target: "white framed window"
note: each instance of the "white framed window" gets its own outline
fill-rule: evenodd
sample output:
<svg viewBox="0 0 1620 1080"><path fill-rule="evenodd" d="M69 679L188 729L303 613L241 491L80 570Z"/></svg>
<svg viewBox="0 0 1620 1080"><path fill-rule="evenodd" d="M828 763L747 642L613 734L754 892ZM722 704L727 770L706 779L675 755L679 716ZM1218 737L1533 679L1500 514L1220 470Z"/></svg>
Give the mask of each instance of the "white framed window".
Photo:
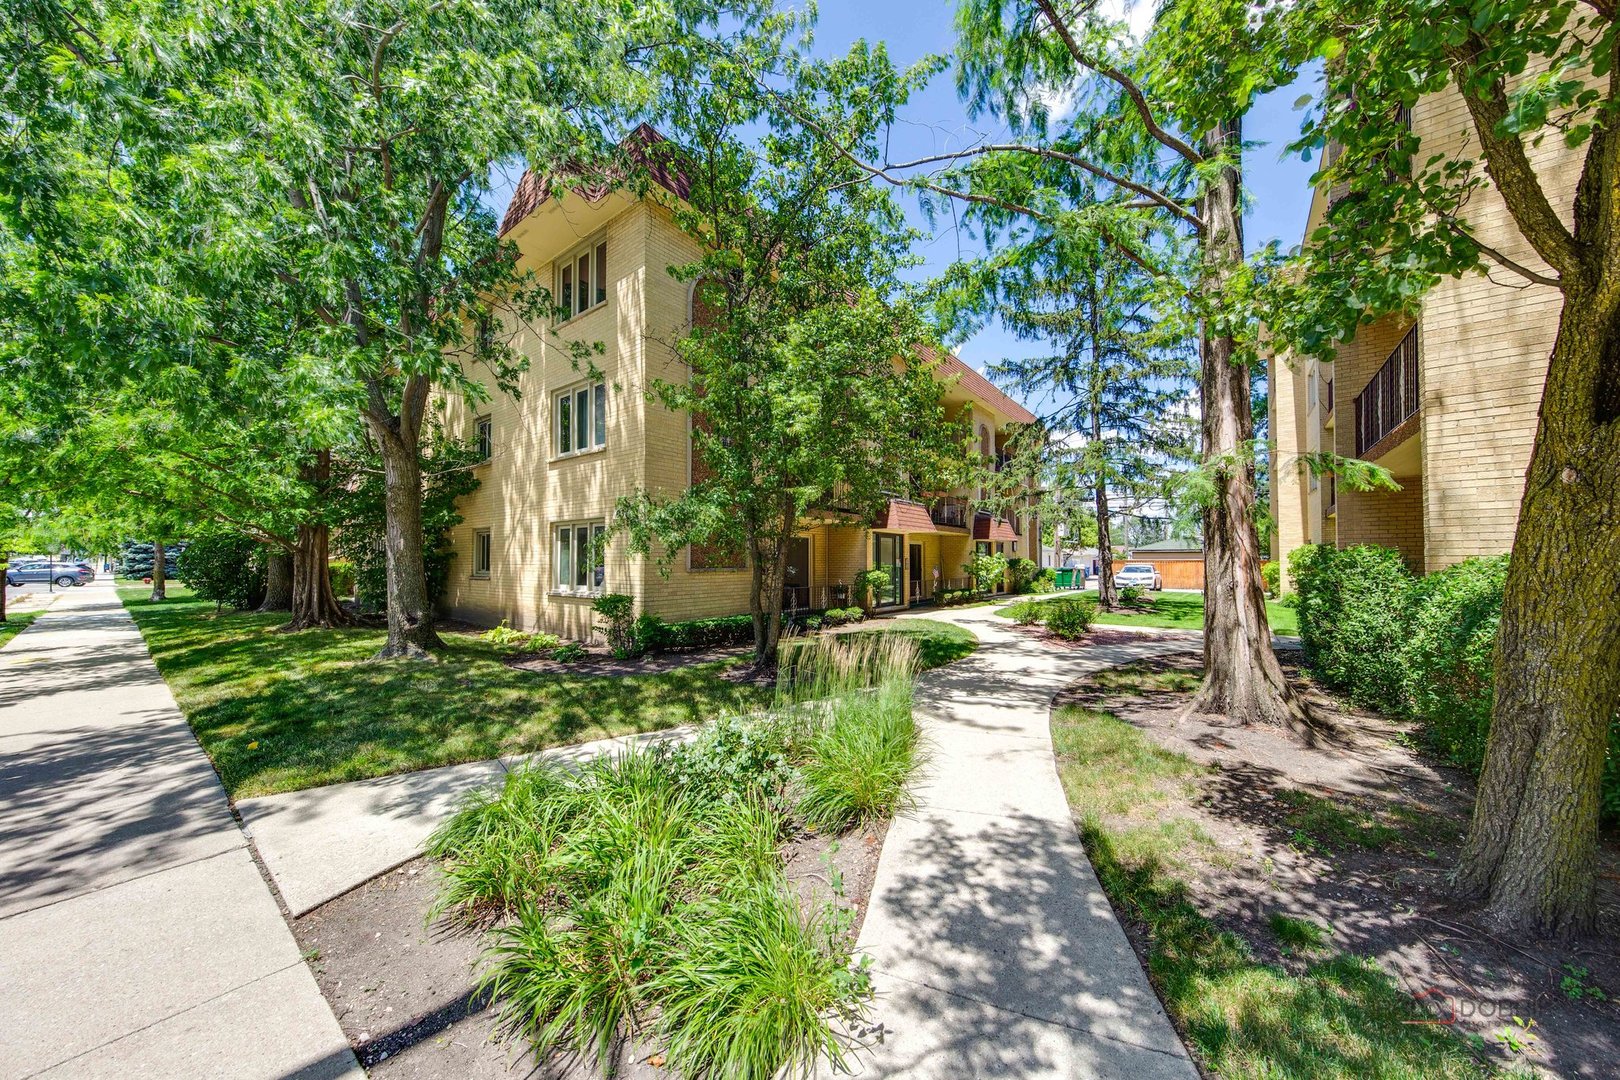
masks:
<svg viewBox="0 0 1620 1080"><path fill-rule="evenodd" d="M606 384L600 382L573 388L554 396L554 451L557 456L575 454L604 447L606 439Z"/></svg>
<svg viewBox="0 0 1620 1080"><path fill-rule="evenodd" d="M556 592L577 595L596 595L603 591L605 584L605 554L602 550L602 540L606 532L605 524L600 522L575 522L556 525L553 532L553 584Z"/></svg>
<svg viewBox="0 0 1620 1080"><path fill-rule="evenodd" d="M476 437L476 444L479 462L488 462L492 455L492 418L486 415L477 418L474 422Z"/></svg>
<svg viewBox="0 0 1620 1080"><path fill-rule="evenodd" d="M473 536L472 555L472 576L476 578L486 578L490 576L492 544L491 537L491 530L487 529L474 530Z"/></svg>
<svg viewBox="0 0 1620 1080"><path fill-rule="evenodd" d="M565 321L605 303L607 296L607 246L605 240L597 239L580 246L556 263L556 303L563 313L561 318Z"/></svg>

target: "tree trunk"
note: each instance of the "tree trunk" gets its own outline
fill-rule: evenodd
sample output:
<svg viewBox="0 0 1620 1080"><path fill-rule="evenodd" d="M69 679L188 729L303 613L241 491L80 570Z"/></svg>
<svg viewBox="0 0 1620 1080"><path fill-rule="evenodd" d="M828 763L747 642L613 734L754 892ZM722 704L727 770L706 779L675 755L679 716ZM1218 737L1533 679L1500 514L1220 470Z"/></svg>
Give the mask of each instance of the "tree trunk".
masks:
<svg viewBox="0 0 1620 1080"><path fill-rule="evenodd" d="M329 526L323 524L300 524L295 552L292 557L291 620L281 628L284 632L318 628L329 629L349 624L349 619L337 601L331 587L329 568Z"/></svg>
<svg viewBox="0 0 1620 1080"><path fill-rule="evenodd" d="M293 555L275 547L267 555L267 577L265 598L257 610L262 613L291 611L293 607Z"/></svg>
<svg viewBox="0 0 1620 1080"><path fill-rule="evenodd" d="M1104 475L1098 475L1095 493L1095 505L1098 527L1099 606L1104 610L1114 610L1118 605L1118 596L1112 565L1113 560L1111 530L1109 523L1109 504L1106 491L1106 481Z"/></svg>
<svg viewBox="0 0 1620 1080"><path fill-rule="evenodd" d="M1253 424L1248 372L1233 335L1206 317L1201 322L1201 370L1202 444L1205 468L1210 470L1215 494L1203 513L1205 554L1204 681L1188 710L1204 714L1221 715L1236 723L1276 723L1308 735L1309 725L1304 706L1285 678L1272 646L1265 608L1259 539L1254 516L1256 493L1252 454ZM1206 290L1217 306L1233 271L1241 267L1243 256L1240 210L1241 175L1231 164L1212 180L1202 201L1205 234L1202 240ZM1235 119L1216 126L1204 139L1209 157L1234 152L1241 139L1241 123Z"/></svg>
<svg viewBox="0 0 1620 1080"><path fill-rule="evenodd" d="M299 524L292 560L291 619L281 630L286 631L344 626L350 621L338 603L331 588L329 566L329 526L323 521L312 521ZM324 492L329 484L331 471L331 450L322 448L300 468L301 479L318 492Z"/></svg>
<svg viewBox="0 0 1620 1080"><path fill-rule="evenodd" d="M1610 724L1620 704L1620 594L1613 583L1620 560L1620 297L1618 289L1592 295L1569 285L1548 373L1506 584L1494 662L1494 699L1490 733L1469 834L1453 881L1463 898L1483 903L1491 920L1514 931L1575 935L1593 930L1596 920L1596 849L1600 786Z"/></svg>
<svg viewBox="0 0 1620 1080"><path fill-rule="evenodd" d="M419 453L419 428L413 423L382 421L368 412L367 419L378 442L383 466L385 490L385 543L387 574L386 594L388 638L377 659L428 658L428 650L444 645L436 633L426 585L422 517L422 480Z"/></svg>
<svg viewBox="0 0 1620 1080"><path fill-rule="evenodd" d="M5 575L9 565L9 552L0 550L0 624L7 623L7 608L6 603L7 585Z"/></svg>
<svg viewBox="0 0 1620 1080"><path fill-rule="evenodd" d="M750 540L751 559L750 610L754 625L754 669L761 672L775 669L782 630L783 585L789 545L785 539L773 543Z"/></svg>
<svg viewBox="0 0 1620 1080"><path fill-rule="evenodd" d="M154 541L154 563L152 573L152 590L149 598L149 602L158 602L166 599L166 574L165 563L166 557L163 541L159 539Z"/></svg>

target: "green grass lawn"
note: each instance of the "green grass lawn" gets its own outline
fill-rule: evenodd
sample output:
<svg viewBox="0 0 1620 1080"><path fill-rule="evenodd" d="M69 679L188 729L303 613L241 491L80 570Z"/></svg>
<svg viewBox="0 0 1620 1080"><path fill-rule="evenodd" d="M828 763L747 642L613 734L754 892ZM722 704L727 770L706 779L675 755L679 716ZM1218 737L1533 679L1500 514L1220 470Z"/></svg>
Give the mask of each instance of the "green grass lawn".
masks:
<svg viewBox="0 0 1620 1080"><path fill-rule="evenodd" d="M1144 626L1177 629L1202 630L1204 614L1203 596L1199 593L1161 592L1152 595L1152 610L1140 612L1098 612L1094 621L1099 624ZM1293 607L1276 601L1267 600L1265 608L1272 632L1282 635L1295 635L1299 633L1297 613ZM997 609L996 614L1010 616L1017 603ZM1061 595L1088 595L1092 594L1066 592ZM1034 597L1029 599L1042 600L1048 597Z"/></svg>
<svg viewBox="0 0 1620 1080"><path fill-rule="evenodd" d="M723 713L756 708L771 701L772 690L720 679L723 663L701 664L655 675L617 678L538 674L502 664L503 650L468 635L449 634L439 663L369 663L386 636L380 629L275 633L284 616L214 611L214 604L193 599L184 587L169 586L169 601L151 604L144 586L119 589L180 705L233 798L261 795L521 752L705 720Z"/></svg>
<svg viewBox="0 0 1620 1080"><path fill-rule="evenodd" d="M30 611L22 613L8 613L6 621L0 624L0 648L4 647L14 637L25 629L43 613L40 611Z"/></svg>
<svg viewBox="0 0 1620 1080"><path fill-rule="evenodd" d="M1200 781L1210 770L1162 746L1111 712L1071 704L1054 711L1052 726L1060 777L1100 881L1123 916L1144 929L1148 939L1148 969L1170 1013L1210 1072L1222 1076L1306 1080L1373 1077L1407 1080L1471 1080L1492 1075L1446 1027L1405 1023L1420 1018L1410 997L1372 960L1333 948L1327 929L1280 913L1269 921L1282 944L1310 958L1295 971L1260 962L1242 938L1219 927L1197 907L1185 881L1198 871L1190 862L1197 855L1215 862L1230 857L1194 819L1177 811L1200 799ZM1356 819L1321 821L1322 807L1299 806L1300 824L1321 831L1324 843L1371 845L1387 841L1382 824ZM1098 675L1101 685L1126 692L1191 689L1198 682L1195 673L1121 668Z"/></svg>
<svg viewBox="0 0 1620 1080"><path fill-rule="evenodd" d="M917 643L919 662L924 671L961 659L974 651L978 643L977 638L968 630L955 624L929 619L905 619L894 621L879 628L851 631L854 635L875 633L899 635L913 639Z"/></svg>

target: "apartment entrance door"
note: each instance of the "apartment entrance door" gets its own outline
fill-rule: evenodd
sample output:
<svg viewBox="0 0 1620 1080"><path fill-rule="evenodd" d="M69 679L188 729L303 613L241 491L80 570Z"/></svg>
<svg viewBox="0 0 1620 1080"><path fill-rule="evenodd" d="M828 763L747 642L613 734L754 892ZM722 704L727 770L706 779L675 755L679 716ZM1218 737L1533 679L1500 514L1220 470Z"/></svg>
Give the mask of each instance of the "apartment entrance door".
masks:
<svg viewBox="0 0 1620 1080"><path fill-rule="evenodd" d="M924 594L923 567L924 558L922 544L909 544L908 549L908 573L910 601L914 604L931 598Z"/></svg>
<svg viewBox="0 0 1620 1080"><path fill-rule="evenodd" d="M875 597L876 606L882 607L899 605L902 601L902 575L904 571L901 554L902 537L898 535L874 533L874 568L887 572L889 581L884 591Z"/></svg>

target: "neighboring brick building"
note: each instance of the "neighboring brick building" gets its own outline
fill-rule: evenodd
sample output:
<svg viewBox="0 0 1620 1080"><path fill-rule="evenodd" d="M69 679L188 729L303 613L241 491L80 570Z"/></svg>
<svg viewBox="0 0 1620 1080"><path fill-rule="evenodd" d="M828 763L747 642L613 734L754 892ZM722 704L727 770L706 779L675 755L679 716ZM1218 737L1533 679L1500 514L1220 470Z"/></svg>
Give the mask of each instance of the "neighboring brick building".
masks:
<svg viewBox="0 0 1620 1080"><path fill-rule="evenodd" d="M1419 573L1444 567L1471 556L1497 554L1511 548L1548 360L1554 341L1562 297L1556 289L1530 285L1507 270L1444 279L1425 295L1416 319L1391 316L1366 325L1330 359L1281 354L1270 358L1270 417L1276 452L1271 481L1276 528L1272 554L1286 565L1287 553L1307 542L1395 547ZM1418 101L1409 118L1420 143L1415 161L1437 154L1459 156L1475 145L1473 130L1462 97L1450 89ZM1493 186L1474 194L1464 214L1479 238L1524 266L1548 270L1519 232ZM1298 455L1321 449L1387 467L1402 490L1355 492L1307 472ZM1581 156L1556 137L1527 149L1559 212L1568 222ZM1331 193L1316 190L1305 237L1323 224Z"/></svg>
<svg viewBox="0 0 1620 1080"><path fill-rule="evenodd" d="M747 612L748 572L720 553L704 550L680 552L663 575L655 558L630 556L621 538L607 544L605 566L590 565L589 542L610 523L617 500L640 489L668 493L691 483L690 420L647 399L650 382L685 377L671 347L692 321L692 288L667 274L668 267L695 261L699 249L675 224L661 200L684 195L679 177L661 176L662 187L641 198L626 190L595 190L546 199L533 176L525 174L503 221L503 234L518 246L522 266L555 283L560 303L574 311L558 333L525 331L514 344L531 359L514 399L491 387L491 401L475 406L455 397L444 403L450 433L486 443L489 461L477 469L481 487L458 505L464 521L451 532L454 560L441 605L450 616L484 625L499 622L584 639L596 620L589 605L600 592L631 593L640 609L674 620ZM789 603L802 608L848 604L855 573L880 562L894 567L895 588L887 606L900 607L931 599L937 587L964 578L962 567L975 545L1038 558L1038 524L1031 515L1016 523L973 514L964 490L928 505L895 501L875 523L832 519L804 531L791 557ZM934 357L948 416L968 417L984 451L998 461L1011 425L1035 418L955 357ZM578 372L560 343L563 339L605 344L605 353L593 359L603 378L593 381ZM659 138L644 127L637 137Z"/></svg>

